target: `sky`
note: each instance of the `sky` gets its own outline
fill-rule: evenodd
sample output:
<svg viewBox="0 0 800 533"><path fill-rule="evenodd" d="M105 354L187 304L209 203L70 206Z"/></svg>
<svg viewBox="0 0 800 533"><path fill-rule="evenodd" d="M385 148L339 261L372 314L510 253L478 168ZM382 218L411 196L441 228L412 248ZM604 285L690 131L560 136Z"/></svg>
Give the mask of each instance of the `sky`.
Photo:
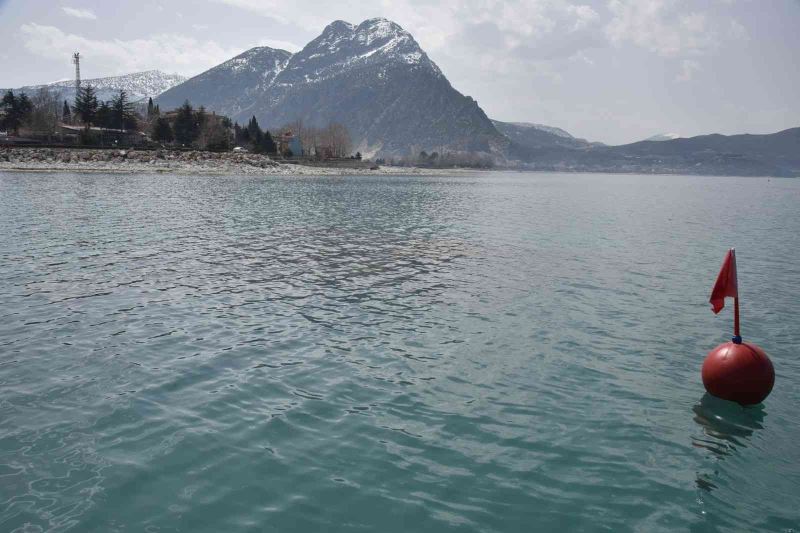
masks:
<svg viewBox="0 0 800 533"><path fill-rule="evenodd" d="M663 132L688 136L712 133L769 133L800 125L800 0L389 0L139 0L134 2L87 0L0 0L0 87L15 87L72 78L71 53L80 50L83 79L154 69L193 76L252 47L265 45L296 52L338 18L355 24L371 17L389 17L410 32L459 92L474 97L491 119L534 122L560 127L578 137L613 144L632 142Z"/></svg>

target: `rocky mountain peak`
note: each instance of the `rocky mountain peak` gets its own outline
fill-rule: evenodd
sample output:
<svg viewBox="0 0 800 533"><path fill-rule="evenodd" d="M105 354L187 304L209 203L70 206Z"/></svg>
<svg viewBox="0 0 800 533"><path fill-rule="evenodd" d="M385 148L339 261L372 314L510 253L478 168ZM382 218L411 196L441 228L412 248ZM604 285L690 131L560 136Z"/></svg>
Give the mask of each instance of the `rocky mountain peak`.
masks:
<svg viewBox="0 0 800 533"><path fill-rule="evenodd" d="M320 34L293 56L284 51L286 60L275 67L268 61L263 64L246 54L261 58L269 55L254 49L210 70L167 92L158 99L163 108L178 105L186 99L244 122L254 115L263 127L274 128L299 120L308 126L321 127L331 122L341 123L350 131L355 145L363 154L402 155L418 154L420 150L479 152L494 152L505 142L475 101L456 91L411 35L398 24L385 18L372 18L355 25L340 19L328 24Z"/></svg>

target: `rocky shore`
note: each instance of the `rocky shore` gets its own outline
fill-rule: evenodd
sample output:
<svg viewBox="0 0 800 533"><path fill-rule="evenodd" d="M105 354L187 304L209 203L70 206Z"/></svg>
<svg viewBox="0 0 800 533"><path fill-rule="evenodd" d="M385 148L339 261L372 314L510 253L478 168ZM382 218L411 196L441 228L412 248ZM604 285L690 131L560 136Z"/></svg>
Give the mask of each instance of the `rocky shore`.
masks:
<svg viewBox="0 0 800 533"><path fill-rule="evenodd" d="M373 167L355 168L330 168L322 166L308 166L278 162L266 155L250 153L161 150L131 150L103 149L4 147L0 149L0 170L29 171L99 171L122 172L157 172L191 174L281 175L333 175L356 174L435 174L439 172L414 168Z"/></svg>

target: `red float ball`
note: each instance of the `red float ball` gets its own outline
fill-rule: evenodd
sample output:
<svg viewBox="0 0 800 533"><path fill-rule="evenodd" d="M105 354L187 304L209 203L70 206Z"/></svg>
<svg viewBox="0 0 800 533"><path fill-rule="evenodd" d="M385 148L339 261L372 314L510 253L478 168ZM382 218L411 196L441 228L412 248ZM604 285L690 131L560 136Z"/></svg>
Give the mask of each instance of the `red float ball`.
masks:
<svg viewBox="0 0 800 533"><path fill-rule="evenodd" d="M744 342L738 344L733 342L726 342L711 350L705 360L702 367L702 381L707 391L713 396L745 405L757 404L763 401L770 393L773 387L775 378L773 365L763 350L755 344Z"/></svg>

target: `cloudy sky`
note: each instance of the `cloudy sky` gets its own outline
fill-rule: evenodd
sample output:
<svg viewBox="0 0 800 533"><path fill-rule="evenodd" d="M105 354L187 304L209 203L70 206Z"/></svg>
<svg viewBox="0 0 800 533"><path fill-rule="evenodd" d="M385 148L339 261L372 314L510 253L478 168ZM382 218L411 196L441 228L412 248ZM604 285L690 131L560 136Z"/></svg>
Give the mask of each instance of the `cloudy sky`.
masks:
<svg viewBox="0 0 800 533"><path fill-rule="evenodd" d="M378 15L390 18L412 33L457 89L475 98L491 118L536 122L562 127L577 136L614 144L634 141L665 131L686 136L708 133L766 133L800 125L800 0L407 0L295 0L147 0L111 2L95 0L0 0L0 88L47 82L72 77L71 53L78 49L82 55L82 76L88 78L152 69L194 75L253 46L266 45L295 51L317 35L331 20L340 19L355 23Z"/></svg>

